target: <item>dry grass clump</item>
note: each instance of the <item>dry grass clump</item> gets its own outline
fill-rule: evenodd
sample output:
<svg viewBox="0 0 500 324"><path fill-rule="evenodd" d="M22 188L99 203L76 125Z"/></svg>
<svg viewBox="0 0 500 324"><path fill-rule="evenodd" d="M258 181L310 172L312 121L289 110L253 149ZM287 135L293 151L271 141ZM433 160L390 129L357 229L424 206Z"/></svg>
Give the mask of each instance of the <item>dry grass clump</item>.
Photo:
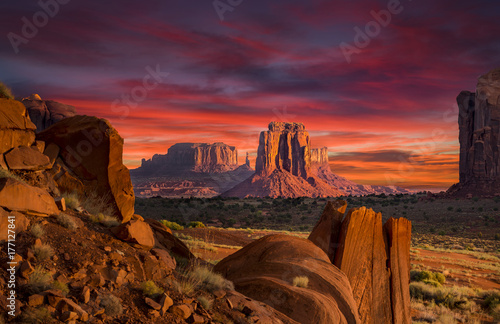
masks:
<svg viewBox="0 0 500 324"><path fill-rule="evenodd" d="M198 266L184 274L183 278L179 281L175 281L173 284L179 293L182 293L188 295L192 294L195 290L206 290L212 292L218 290L234 290L234 284L230 281L224 278L219 274L212 272L209 268L202 266Z"/></svg>
<svg viewBox="0 0 500 324"><path fill-rule="evenodd" d="M69 293L69 289L67 284L56 280L57 281L52 282L51 287L55 289L61 290L62 294L65 296Z"/></svg>
<svg viewBox="0 0 500 324"><path fill-rule="evenodd" d="M105 314L111 317L115 317L121 315L123 312L123 307L119 298L111 294L109 294L101 297L100 305L105 308Z"/></svg>
<svg viewBox="0 0 500 324"><path fill-rule="evenodd" d="M40 238L45 235L45 232L42 225L39 223L35 223L37 224L33 224L30 228L30 233L36 238Z"/></svg>
<svg viewBox="0 0 500 324"><path fill-rule="evenodd" d="M0 98L3 98L14 99L14 95L12 94L12 90L8 87L2 82L0 82Z"/></svg>
<svg viewBox="0 0 500 324"><path fill-rule="evenodd" d="M25 309L23 310L21 315L20 322L18 323L29 324L39 324L37 323L44 324L55 323L55 321L52 317L50 311L45 307L41 307L37 308L31 308Z"/></svg>
<svg viewBox="0 0 500 324"><path fill-rule="evenodd" d="M67 207L75 210L81 206L81 204L78 195L75 193L66 193L61 196L65 199L65 203Z"/></svg>
<svg viewBox="0 0 500 324"><path fill-rule="evenodd" d="M42 292L51 288L51 284L53 280L51 273L47 271L40 266L36 266L34 271L29 277L28 282L26 286L27 290L32 294L36 294Z"/></svg>
<svg viewBox="0 0 500 324"><path fill-rule="evenodd" d="M438 305L442 305L449 309L453 309L470 310L475 304L467 298L474 297L476 294L472 289L464 287L438 287L422 282L412 282L410 285L410 294L413 299L432 302Z"/></svg>
<svg viewBox="0 0 500 324"><path fill-rule="evenodd" d="M71 230L74 230L78 228L78 226L75 221L72 217L66 214L62 213L60 213L60 214L56 216L56 219L59 224L64 227Z"/></svg>
<svg viewBox="0 0 500 324"><path fill-rule="evenodd" d="M32 246L32 248L34 255L37 259L37 260L42 261L46 260L50 258L54 255L54 251L50 245L48 244L43 244L38 246L36 245Z"/></svg>
<svg viewBox="0 0 500 324"><path fill-rule="evenodd" d="M307 288L309 281L308 277L304 276L298 276L293 279L293 286L297 287L306 288Z"/></svg>
<svg viewBox="0 0 500 324"><path fill-rule="evenodd" d="M99 213L96 215L91 215L89 216L91 221L95 223L100 223L105 226L108 227L112 227L119 226L121 223L115 217L102 214L103 213Z"/></svg>
<svg viewBox="0 0 500 324"><path fill-rule="evenodd" d="M114 214L114 209L109 203L110 199L109 195L100 195L94 192L87 196L82 203L83 208L91 214L93 215L97 215L101 213L105 215L110 215Z"/></svg>
<svg viewBox="0 0 500 324"><path fill-rule="evenodd" d="M141 288L144 295L151 298L155 298L156 297L164 292L164 290L157 286L154 281L149 280L141 283Z"/></svg>
<svg viewBox="0 0 500 324"><path fill-rule="evenodd" d="M197 299L198 301L205 310L209 310L211 309L213 304L213 300L210 299L204 296L199 296Z"/></svg>

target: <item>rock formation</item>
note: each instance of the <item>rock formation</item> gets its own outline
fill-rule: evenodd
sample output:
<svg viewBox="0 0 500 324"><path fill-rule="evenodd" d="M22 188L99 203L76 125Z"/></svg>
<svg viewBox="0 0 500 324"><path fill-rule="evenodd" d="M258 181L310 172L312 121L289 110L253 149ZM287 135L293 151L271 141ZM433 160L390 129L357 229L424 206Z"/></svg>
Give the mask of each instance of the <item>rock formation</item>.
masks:
<svg viewBox="0 0 500 324"><path fill-rule="evenodd" d="M38 94L34 94L29 97L22 100L22 102L25 106L29 114L31 120L36 126L36 131L40 132L59 121L65 118L76 116L76 108L72 106L59 103L51 100L43 101Z"/></svg>
<svg viewBox="0 0 500 324"><path fill-rule="evenodd" d="M311 173L311 158L310 137L303 124L297 123L271 122L267 131L261 131L254 175L222 195L226 197L263 197L268 196L273 198L280 197L299 197L303 196L316 197L338 196L343 194L342 192L324 182Z"/></svg>
<svg viewBox="0 0 500 324"><path fill-rule="evenodd" d="M31 121L26 111L26 108L19 102L15 100L0 98L0 153L4 153L14 148L21 146L25 146L30 147L35 141L35 135L34 131L36 127Z"/></svg>
<svg viewBox="0 0 500 324"><path fill-rule="evenodd" d="M133 172L137 174L148 174L152 173L159 175L169 172L189 171L207 173L216 173L225 172L237 168L237 152L236 148L219 142L214 144L200 143L178 143L171 146L166 155L155 154L150 160L143 159L140 167Z"/></svg>
<svg viewBox="0 0 500 324"><path fill-rule="evenodd" d="M311 233L309 239L326 252L332 263L345 273L350 283L362 323L411 323L410 312L409 278L410 262L411 222L403 218L396 219L390 218L383 227L382 222L382 215L364 207L351 209L343 220L343 215L347 204L343 201L338 201L334 203L328 203L319 221Z"/></svg>
<svg viewBox="0 0 500 324"><path fill-rule="evenodd" d="M227 257L217 264L214 270L222 274L234 283L237 291L249 297L263 302L300 323L363 323L358 317L356 304L353 298L350 285L345 275L337 267L333 266L324 252L308 240L281 234L267 236L249 244L242 249ZM308 278L307 288L292 285L295 277L304 276Z"/></svg>
<svg viewBox="0 0 500 324"><path fill-rule="evenodd" d="M454 195L463 196L468 194L479 195L489 195L500 194L500 68L491 71L478 79L476 92L462 91L457 98L459 109L459 118L458 116L460 151L459 174L459 183L451 187L448 192Z"/></svg>
<svg viewBox="0 0 500 324"><path fill-rule="evenodd" d="M61 190L84 190L79 193L81 198L104 199L117 217L124 222L129 221L134 213L134 205L135 199L128 169L122 163L123 139L108 121L94 117L84 116L67 118L50 127L37 135L37 139L45 141L48 145L55 144L60 150L53 170L54 176Z"/></svg>
<svg viewBox="0 0 500 324"><path fill-rule="evenodd" d="M359 196L373 194L388 194L411 193L413 191L402 188L393 186L390 187L377 185L364 185L358 184L345 178L333 173L329 164L328 153L328 149L325 147L311 150L311 173L331 186L332 186L343 192L347 195Z"/></svg>

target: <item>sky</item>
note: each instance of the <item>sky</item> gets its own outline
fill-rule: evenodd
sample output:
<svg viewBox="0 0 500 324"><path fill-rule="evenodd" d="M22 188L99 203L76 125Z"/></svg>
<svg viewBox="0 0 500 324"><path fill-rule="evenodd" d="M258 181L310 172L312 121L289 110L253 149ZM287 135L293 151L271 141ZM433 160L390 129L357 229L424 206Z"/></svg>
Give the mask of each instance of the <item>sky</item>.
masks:
<svg viewBox="0 0 500 324"><path fill-rule="evenodd" d="M51 0L31 1L20 0L0 2L0 35L0 78L20 99L36 92L44 99L50 99L75 106L79 114L93 115L108 119L125 139L124 162L129 168L139 167L142 158L149 158L156 153L165 154L170 146L179 142L223 142L237 147L241 164L247 151L252 161L256 158L259 134L271 121L302 122L311 135L312 147L328 147L332 172L362 184L395 185L413 189L442 190L458 181L458 133L456 97L462 90L474 91L479 76L500 65L500 3L496 0L461 1L397 0L384 1L364 0L232 0L200 1L188 0L140 1Z"/></svg>

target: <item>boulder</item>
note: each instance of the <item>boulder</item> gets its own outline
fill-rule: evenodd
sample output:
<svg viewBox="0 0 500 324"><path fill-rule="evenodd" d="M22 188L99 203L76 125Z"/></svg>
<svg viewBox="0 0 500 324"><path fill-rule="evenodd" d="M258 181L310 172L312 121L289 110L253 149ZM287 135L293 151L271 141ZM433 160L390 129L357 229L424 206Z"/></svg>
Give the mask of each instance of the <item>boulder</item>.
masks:
<svg viewBox="0 0 500 324"><path fill-rule="evenodd" d="M109 207L113 209L115 215L124 223L130 220L134 212L134 203L135 199L129 172L122 162L123 140L117 132L108 121L94 117L84 116L76 116L61 120L37 135L37 139L45 141L47 145L54 144L60 148L59 155L63 163L69 170L72 176L83 184L84 195L90 199L105 199Z"/></svg>
<svg viewBox="0 0 500 324"><path fill-rule="evenodd" d="M35 141L35 132L36 126L32 123L24 106L18 101L10 99L0 98L0 153L4 153L18 146L31 146Z"/></svg>
<svg viewBox="0 0 500 324"><path fill-rule="evenodd" d="M10 210L31 213L33 213L39 216L47 216L53 214L59 214L59 211L53 198L45 190L30 186L27 184L11 178L0 178L0 206Z"/></svg>
<svg viewBox="0 0 500 324"><path fill-rule="evenodd" d="M386 297L391 295L390 284L390 273L387 268L387 260L386 243L384 238L381 213L376 213L371 209L362 207L351 209L342 224L338 242L338 246L335 256L334 263L348 278L351 285L354 298L357 304L360 317L362 323L392 323L391 299Z"/></svg>
<svg viewBox="0 0 500 324"><path fill-rule="evenodd" d="M36 148L23 146L21 146L11 150L5 154L5 160L10 170L33 170L33 171L46 169L50 167L50 162L48 157L42 153Z"/></svg>
<svg viewBox="0 0 500 324"><path fill-rule="evenodd" d="M410 270L411 266L410 261L411 231L411 222L404 218L395 219L391 217L384 226L387 235L389 250L389 264L391 276L391 298L393 313L393 324L411 324L411 303L409 290L410 274Z"/></svg>
<svg viewBox="0 0 500 324"><path fill-rule="evenodd" d="M337 267L333 266L325 252L308 240L286 235L269 235L251 243L235 253L225 258L215 266L214 270L233 282L237 291L251 298L261 301L294 320L301 323L361 323L357 313L357 306L351 291L351 287L347 278ZM293 280L299 276L305 276L309 280L306 288L293 286Z"/></svg>
<svg viewBox="0 0 500 324"><path fill-rule="evenodd" d="M338 200L334 202L328 201L318 223L314 227L308 238L311 241L323 250L328 256L333 263L335 256L335 252L337 248L342 221L347 207L347 202L342 200Z"/></svg>
<svg viewBox="0 0 500 324"><path fill-rule="evenodd" d="M8 240L8 229L9 229L8 225L13 223L8 220L14 220L15 227L14 232L15 230L16 235L22 232L27 230L30 224L30 220L23 214L15 211L9 212L5 211L4 209L0 207L0 241ZM7 216L15 216L15 218L10 218Z"/></svg>
<svg viewBox="0 0 500 324"><path fill-rule="evenodd" d="M140 245L148 249L152 249L155 245L155 241L154 234L152 230L148 223L141 221L137 220L133 220L112 229L112 231L116 237L124 241Z"/></svg>
<svg viewBox="0 0 500 324"><path fill-rule="evenodd" d="M66 118L72 117L76 115L76 110L74 106L62 104L51 100L44 101L37 95L32 95L28 98L24 98L22 102L25 106L32 121L36 126L37 132L43 131L45 129L63 119Z"/></svg>
<svg viewBox="0 0 500 324"><path fill-rule="evenodd" d="M195 259L194 255L191 252L187 246L180 240L173 235L172 236L171 230L164 225L159 222L155 220L146 218L145 221L148 225L149 224L154 234L155 242L155 247L169 251L172 255L190 260Z"/></svg>

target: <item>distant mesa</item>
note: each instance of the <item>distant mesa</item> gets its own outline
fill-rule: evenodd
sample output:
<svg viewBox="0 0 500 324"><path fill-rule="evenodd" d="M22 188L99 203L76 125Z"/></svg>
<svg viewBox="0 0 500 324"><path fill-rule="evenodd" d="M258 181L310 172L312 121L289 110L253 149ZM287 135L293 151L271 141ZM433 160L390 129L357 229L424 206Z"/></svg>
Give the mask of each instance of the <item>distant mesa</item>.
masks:
<svg viewBox="0 0 500 324"><path fill-rule="evenodd" d="M38 94L33 94L27 98L23 98L22 102L25 106L31 120L36 126L36 131L37 133L42 131L61 120L67 118L72 117L76 115L76 108L70 105L66 105L52 100L42 100Z"/></svg>
<svg viewBox="0 0 500 324"><path fill-rule="evenodd" d="M467 196L471 195L486 196L500 195L500 67L478 78L476 92L462 91L457 98L459 109L458 123L459 127L460 154L459 171L459 183L454 185L448 190L448 194L456 196Z"/></svg>
<svg viewBox="0 0 500 324"><path fill-rule="evenodd" d="M311 171L311 148L310 137L303 124L297 123L271 122L267 131L261 132L260 137L255 170L255 174L222 195L226 197L263 197L268 196L273 198L280 197L299 197L303 196L316 197L338 196L344 193L326 183L314 175Z"/></svg>
<svg viewBox="0 0 500 324"><path fill-rule="evenodd" d="M254 171L249 164L248 157L245 165L238 166L238 153L235 147L220 142L212 144L202 143L178 143L171 146L166 154L156 154L149 160L143 159L140 167L130 171L136 195L144 197L159 195L169 197L193 196L210 197L215 196L231 188L249 177Z"/></svg>

